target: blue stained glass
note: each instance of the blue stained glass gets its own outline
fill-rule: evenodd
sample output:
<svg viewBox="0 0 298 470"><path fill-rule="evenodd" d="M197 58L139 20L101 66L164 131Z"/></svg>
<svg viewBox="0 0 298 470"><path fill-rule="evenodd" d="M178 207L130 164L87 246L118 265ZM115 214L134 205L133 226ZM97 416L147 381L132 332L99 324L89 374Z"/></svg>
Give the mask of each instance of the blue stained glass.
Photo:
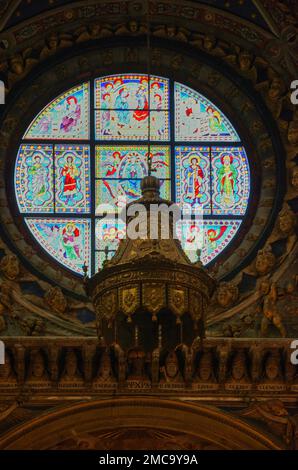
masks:
<svg viewBox="0 0 298 470"><path fill-rule="evenodd" d="M184 214L191 214L195 219L178 226L178 233L183 247L192 262L197 260L197 250L201 250L201 260L205 266L221 254L237 234L249 203L251 178L248 156L233 125L218 107L206 97L185 85L174 82L174 95L171 99L169 78L133 73L101 77L94 81L94 107L90 110L90 83L86 82L73 87L50 102L33 120L25 133L16 158L15 171L15 190L18 207L30 231L42 248L59 263L75 273L82 275L83 264L87 264L91 276L91 265L98 271L105 259L113 256L125 234L126 228L121 220L114 220L123 207L141 196L141 179L148 174L148 162L149 142L152 174L160 179L162 199L171 199L171 181L174 185L173 193ZM94 116L95 142L90 141L90 114ZM91 254L91 239L95 250ZM175 143L169 142L174 135ZM169 115L174 108L174 117ZM95 224L90 222L95 217Z"/></svg>

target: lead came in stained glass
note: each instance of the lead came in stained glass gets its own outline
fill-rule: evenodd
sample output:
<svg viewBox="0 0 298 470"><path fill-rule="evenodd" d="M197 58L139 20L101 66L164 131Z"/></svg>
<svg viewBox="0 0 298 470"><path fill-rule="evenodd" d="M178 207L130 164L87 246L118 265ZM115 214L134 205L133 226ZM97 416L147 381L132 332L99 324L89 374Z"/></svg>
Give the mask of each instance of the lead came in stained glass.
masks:
<svg viewBox="0 0 298 470"><path fill-rule="evenodd" d="M149 114L150 116L150 139L153 141L169 141L169 111L145 111L143 112L127 110L96 110L95 114L96 124L96 139L108 141L111 140L147 140L149 132Z"/></svg>
<svg viewBox="0 0 298 470"><path fill-rule="evenodd" d="M56 205L56 211L60 213L65 212L86 213L90 211L90 173L89 150L89 146L77 145L57 145L55 148L55 165Z"/></svg>
<svg viewBox="0 0 298 470"><path fill-rule="evenodd" d="M121 239L124 239L126 235L126 226L124 222L120 219L113 218L109 219L108 218L104 218L96 221L96 227L95 231L96 241L95 245L97 250L103 250L107 247L111 250L115 251L118 247Z"/></svg>
<svg viewBox="0 0 298 470"><path fill-rule="evenodd" d="M43 249L57 260L61 264L79 274L82 274L82 270L84 263L90 267L90 221L86 219L49 219L25 218L27 225L32 233Z"/></svg>
<svg viewBox="0 0 298 470"><path fill-rule="evenodd" d="M96 148L96 176L99 178L139 178L141 179L148 174L148 166L147 162L148 156L148 147L144 146L125 146L121 147L107 146L109 147L101 146ZM170 177L170 151L169 147L161 146L152 146L150 149L150 157L152 161L152 168L154 171L154 175L161 179L165 179Z"/></svg>
<svg viewBox="0 0 298 470"><path fill-rule="evenodd" d="M71 89L61 95L54 100L42 110L29 127L24 135L24 139L58 139L62 140L69 139L89 139L89 84L85 83Z"/></svg>
<svg viewBox="0 0 298 470"><path fill-rule="evenodd" d="M119 212L127 204L141 197L141 187L140 189L141 180L137 179L104 179L96 181L96 215L105 212L101 210L102 205L108 213ZM160 192L162 199L170 199L170 180L161 180Z"/></svg>
<svg viewBox="0 0 298 470"><path fill-rule="evenodd" d="M119 109L148 110L149 97L148 88L149 90L148 75L143 74L139 75L135 74L127 75L114 75L100 78L95 80L96 108L101 109ZM151 76L150 81L150 109L160 109L167 110L169 106L169 93L168 80L160 77Z"/></svg>
<svg viewBox="0 0 298 470"><path fill-rule="evenodd" d="M220 110L211 102L197 92L179 83L175 83L175 138L179 141L210 141L215 142L230 141L239 141L239 137L233 126Z"/></svg>
<svg viewBox="0 0 298 470"><path fill-rule="evenodd" d="M183 248L193 262L197 260L197 250L201 250L201 259L204 265L210 263L227 247L239 230L248 206L250 191L250 172L248 159L235 128L223 113L207 98L185 85L173 81L173 98L170 92L170 81L166 78L133 73L107 76L96 79L92 90L94 106L90 109L90 83L86 82L71 88L48 104L34 119L25 134L17 155L15 167L15 189L18 208L31 232L46 252L58 262L75 273L82 275L84 262L88 265L90 275L102 267L104 260L112 257L125 233L124 222L115 218L126 204L136 200L141 196L140 186L142 178L148 174L148 152L150 152L153 174L161 180L161 198L175 200L180 206L184 216L191 216L178 229ZM95 128L90 130L90 119ZM91 254L91 239L94 250ZM173 108L174 116L169 115Z"/></svg>
<svg viewBox="0 0 298 470"><path fill-rule="evenodd" d="M176 161L176 201L182 205L187 205L194 209L194 210L199 209L205 214L209 214L211 210L210 205L210 164L209 147L176 147L175 151Z"/></svg>
<svg viewBox="0 0 298 470"><path fill-rule="evenodd" d="M51 145L45 145L29 144L20 146L16 162L15 171L15 187L19 209L24 213L46 213L53 212L54 207L53 194L53 157L52 159L53 150Z"/></svg>
<svg viewBox="0 0 298 470"><path fill-rule="evenodd" d="M214 214L224 214L243 215L246 211L249 195L249 169L247 157L244 149L240 147L233 148L227 147L222 148L218 147L212 147L212 174L213 196L213 210Z"/></svg>
<svg viewBox="0 0 298 470"><path fill-rule="evenodd" d="M204 266L206 265L219 255L229 244L236 234L241 224L241 220L223 220L185 220L179 223L177 227L177 235L181 242L183 248L191 261L195 262L198 259L197 250L201 250L201 260Z"/></svg>

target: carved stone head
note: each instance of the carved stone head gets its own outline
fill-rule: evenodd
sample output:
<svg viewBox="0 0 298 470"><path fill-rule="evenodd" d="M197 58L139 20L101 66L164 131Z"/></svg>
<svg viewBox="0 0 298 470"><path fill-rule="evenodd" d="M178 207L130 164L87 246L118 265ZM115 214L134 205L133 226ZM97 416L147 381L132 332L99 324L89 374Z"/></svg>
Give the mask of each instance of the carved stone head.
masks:
<svg viewBox="0 0 298 470"><path fill-rule="evenodd" d="M218 288L216 292L216 300L218 304L219 305L224 308L225 308L229 307L235 303L238 297L238 289L236 285L230 282L221 282L218 287Z"/></svg>
<svg viewBox="0 0 298 470"><path fill-rule="evenodd" d="M128 27L131 33L137 33L139 28L137 21L133 20L131 20L130 22L129 20Z"/></svg>
<svg viewBox="0 0 298 470"><path fill-rule="evenodd" d="M50 287L50 288L46 293L45 295L45 299L50 308L55 312L60 313L64 313L67 307L67 301L60 287L56 286L54 287Z"/></svg>
<svg viewBox="0 0 298 470"><path fill-rule="evenodd" d="M32 355L31 360L31 378L36 379L40 379L44 377L45 373L45 365L44 358L41 352L37 351L36 353Z"/></svg>
<svg viewBox="0 0 298 470"><path fill-rule="evenodd" d="M265 378L271 381L277 380L279 378L280 370L280 357L278 351L272 351L268 356L265 363Z"/></svg>
<svg viewBox="0 0 298 470"><path fill-rule="evenodd" d="M12 280L13 280L18 276L20 272L19 261L16 255L12 254L6 254L2 259L0 263L0 268L3 273L7 279Z"/></svg>
<svg viewBox="0 0 298 470"><path fill-rule="evenodd" d="M253 58L252 54L247 51L243 51L239 53L239 62L240 70L244 72L249 70L250 69L252 64Z"/></svg>
<svg viewBox="0 0 298 470"><path fill-rule="evenodd" d="M273 253L272 252L270 247L265 248L267 249L259 250L256 258L255 265L256 270L259 275L263 275L267 274L271 271L274 266L275 262L275 257Z"/></svg>
<svg viewBox="0 0 298 470"><path fill-rule="evenodd" d="M277 101L282 95L285 89L283 81L278 77L274 77L270 85L268 93L269 98L273 101Z"/></svg>
<svg viewBox="0 0 298 470"><path fill-rule="evenodd" d="M165 369L168 377L172 379L174 379L177 375L179 371L178 360L175 352L170 352L167 357L165 363Z"/></svg>
<svg viewBox="0 0 298 470"><path fill-rule="evenodd" d="M202 354L199 365L199 377L202 381L206 382L212 378L213 376L213 357L211 351L207 351Z"/></svg>
<svg viewBox="0 0 298 470"><path fill-rule="evenodd" d="M279 216L278 223L278 227L281 233L286 236L292 234L295 226L296 220L295 214L291 211L289 207L285 207L280 211Z"/></svg>
<svg viewBox="0 0 298 470"><path fill-rule="evenodd" d="M22 75L24 71L24 61L21 55L19 54L16 55L10 59L10 68L12 72L18 75Z"/></svg>
<svg viewBox="0 0 298 470"><path fill-rule="evenodd" d="M244 352L242 351L237 351L233 359L231 372L232 378L236 381L238 381L246 377L247 373L246 362L246 357Z"/></svg>

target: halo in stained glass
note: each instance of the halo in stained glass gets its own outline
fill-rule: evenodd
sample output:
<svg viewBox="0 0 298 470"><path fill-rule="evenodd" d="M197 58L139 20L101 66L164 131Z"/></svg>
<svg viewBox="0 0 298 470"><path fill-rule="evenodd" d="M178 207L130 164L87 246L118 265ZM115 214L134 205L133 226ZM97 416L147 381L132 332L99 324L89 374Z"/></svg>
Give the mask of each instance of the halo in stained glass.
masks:
<svg viewBox="0 0 298 470"><path fill-rule="evenodd" d="M90 238L91 230L90 219L79 219L55 218L49 219L45 218L26 218L25 220L31 232L44 250L65 267L77 273L82 275L83 271L83 264L90 266Z"/></svg>
<svg viewBox="0 0 298 470"><path fill-rule="evenodd" d="M169 129L169 111L150 111L146 110L142 112L138 110L95 110L96 130L96 139L99 140L109 141L114 140L148 140L149 132L151 141L168 141L170 136ZM150 117L150 131L149 128L149 115Z"/></svg>
<svg viewBox="0 0 298 470"><path fill-rule="evenodd" d="M175 138L179 141L193 141L230 142L235 142L240 140L236 131L230 122L220 110L210 101L206 97L186 86L179 83L175 83Z"/></svg>
<svg viewBox="0 0 298 470"><path fill-rule="evenodd" d="M179 204L182 205L188 206L194 210L199 209L206 214L211 214L211 207L210 203L211 199L210 180L210 152L209 147L176 147L175 150L176 172L176 199Z"/></svg>
<svg viewBox="0 0 298 470"><path fill-rule="evenodd" d="M212 147L211 153L213 201L213 214L226 214L241 215L245 214L247 207L249 195L250 178L248 161L244 147Z"/></svg>
<svg viewBox="0 0 298 470"><path fill-rule="evenodd" d="M101 178L142 178L148 175L148 164L147 162L149 153L147 146L96 146L96 177ZM155 176L161 179L165 179L170 177L170 148L167 146L150 146L150 156L152 163L152 168Z"/></svg>
<svg viewBox="0 0 298 470"><path fill-rule="evenodd" d="M149 92L150 94L150 109L167 110L169 106L169 90L168 79L155 76L151 76L149 81L146 74L122 74L103 77L95 80L96 109L125 109L140 110L149 108Z"/></svg>
<svg viewBox="0 0 298 470"><path fill-rule="evenodd" d="M30 125L23 138L26 139L42 140L47 139L71 140L78 139L89 139L89 82L84 84L74 87L60 95L42 110Z"/></svg>
<svg viewBox="0 0 298 470"><path fill-rule="evenodd" d="M24 213L46 213L53 212L54 208L53 181L53 149L52 145L22 144L19 149L16 161L15 170L15 189L19 210Z"/></svg>
<svg viewBox="0 0 298 470"><path fill-rule="evenodd" d="M225 115L208 99L196 91L180 83L171 83L174 94L170 94L170 79L156 76L135 73L106 76L96 79L92 91L94 99L90 100L90 83L79 84L57 97L40 112L27 129L17 155L15 169L15 190L18 207L29 229L45 251L61 264L75 273L83 275L82 265L87 263L90 275L113 255L125 233L124 223L116 218L123 206L141 197L140 182L148 173L148 149L149 145L153 174L161 180L161 197L178 203L184 216L189 214L192 218L180 232L183 247L192 261L197 261L197 250L201 249L201 260L205 266L221 254L236 235L245 215L249 201L250 177L249 161L235 129ZM90 130L90 122L94 123L94 128Z"/></svg>
<svg viewBox="0 0 298 470"><path fill-rule="evenodd" d="M61 213L86 213L90 211L90 148L86 145L67 145L64 144L55 146L55 176L56 198L56 212Z"/></svg>
<svg viewBox="0 0 298 470"><path fill-rule="evenodd" d="M95 236L96 238L95 243L96 249L104 251L107 247L110 251L114 251L118 248L120 241L125 238L126 234L126 227L125 223L121 219L111 218L105 218L96 220Z"/></svg>

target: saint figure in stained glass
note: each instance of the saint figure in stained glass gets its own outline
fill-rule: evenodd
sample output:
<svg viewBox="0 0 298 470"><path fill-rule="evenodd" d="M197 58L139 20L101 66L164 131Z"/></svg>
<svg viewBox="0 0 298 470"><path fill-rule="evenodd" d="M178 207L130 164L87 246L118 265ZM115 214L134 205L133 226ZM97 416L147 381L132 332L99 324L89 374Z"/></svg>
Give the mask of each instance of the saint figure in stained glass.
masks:
<svg viewBox="0 0 298 470"><path fill-rule="evenodd" d="M221 163L222 165L218 171L218 176L220 183L220 187L221 201L222 205L228 207L234 204L234 191L237 174L236 169L233 164L233 155L226 154L221 157Z"/></svg>
<svg viewBox="0 0 298 470"><path fill-rule="evenodd" d="M185 173L185 191L187 200L190 200L192 204L196 203L200 203L201 195L202 197L201 191L202 181L204 177L203 171L199 163L200 159L196 156L191 157L190 164L185 170L184 175Z"/></svg>
<svg viewBox="0 0 298 470"><path fill-rule="evenodd" d="M62 169L61 174L63 178L63 187L62 191L64 196L67 204L73 197L76 193L77 189L77 179L79 175L79 170L74 162L73 155L69 153L65 157L66 163Z"/></svg>
<svg viewBox="0 0 298 470"><path fill-rule="evenodd" d="M62 118L61 124L60 125L60 129L64 131L66 133L70 132L73 128L75 128L80 121L81 117L81 107L76 96L72 95L66 99L65 111L65 115Z"/></svg>
<svg viewBox="0 0 298 470"><path fill-rule="evenodd" d="M80 231L78 227L74 222L68 222L62 231L62 245L64 249L63 255L66 259L73 260L81 260L80 243L79 245L80 237Z"/></svg>
<svg viewBox="0 0 298 470"><path fill-rule="evenodd" d="M28 199L32 199L36 205L37 201L44 198L46 194L47 190L47 174L44 162L43 154L37 152L34 156L32 163L28 168L28 178L30 183L31 189L31 194L28 194Z"/></svg>
<svg viewBox="0 0 298 470"><path fill-rule="evenodd" d="M146 88L142 85L137 89L136 93L137 103L137 108L134 113L133 116L136 121L142 121L148 118L149 114L149 110L148 101L146 94Z"/></svg>
<svg viewBox="0 0 298 470"><path fill-rule="evenodd" d="M170 79L140 73L110 75L95 79L92 99L90 95L90 82L79 84L61 94L44 107L28 127L18 151L15 167L15 189L18 208L32 234L44 250L60 263L77 274L83 274L82 266L86 264L91 275L100 267L105 259L111 259L125 234L126 226L117 216L125 205L141 197L141 181L149 172L148 165L160 181L160 194L163 199L176 201L181 208L183 224L176 229L184 249L191 261L197 262L199 249L202 263L207 265L225 249L235 236L243 220L248 204L250 189L250 172L248 159L236 130L225 114L209 99L185 85L175 82L170 83ZM90 129L90 122L94 123L94 129Z"/></svg>

